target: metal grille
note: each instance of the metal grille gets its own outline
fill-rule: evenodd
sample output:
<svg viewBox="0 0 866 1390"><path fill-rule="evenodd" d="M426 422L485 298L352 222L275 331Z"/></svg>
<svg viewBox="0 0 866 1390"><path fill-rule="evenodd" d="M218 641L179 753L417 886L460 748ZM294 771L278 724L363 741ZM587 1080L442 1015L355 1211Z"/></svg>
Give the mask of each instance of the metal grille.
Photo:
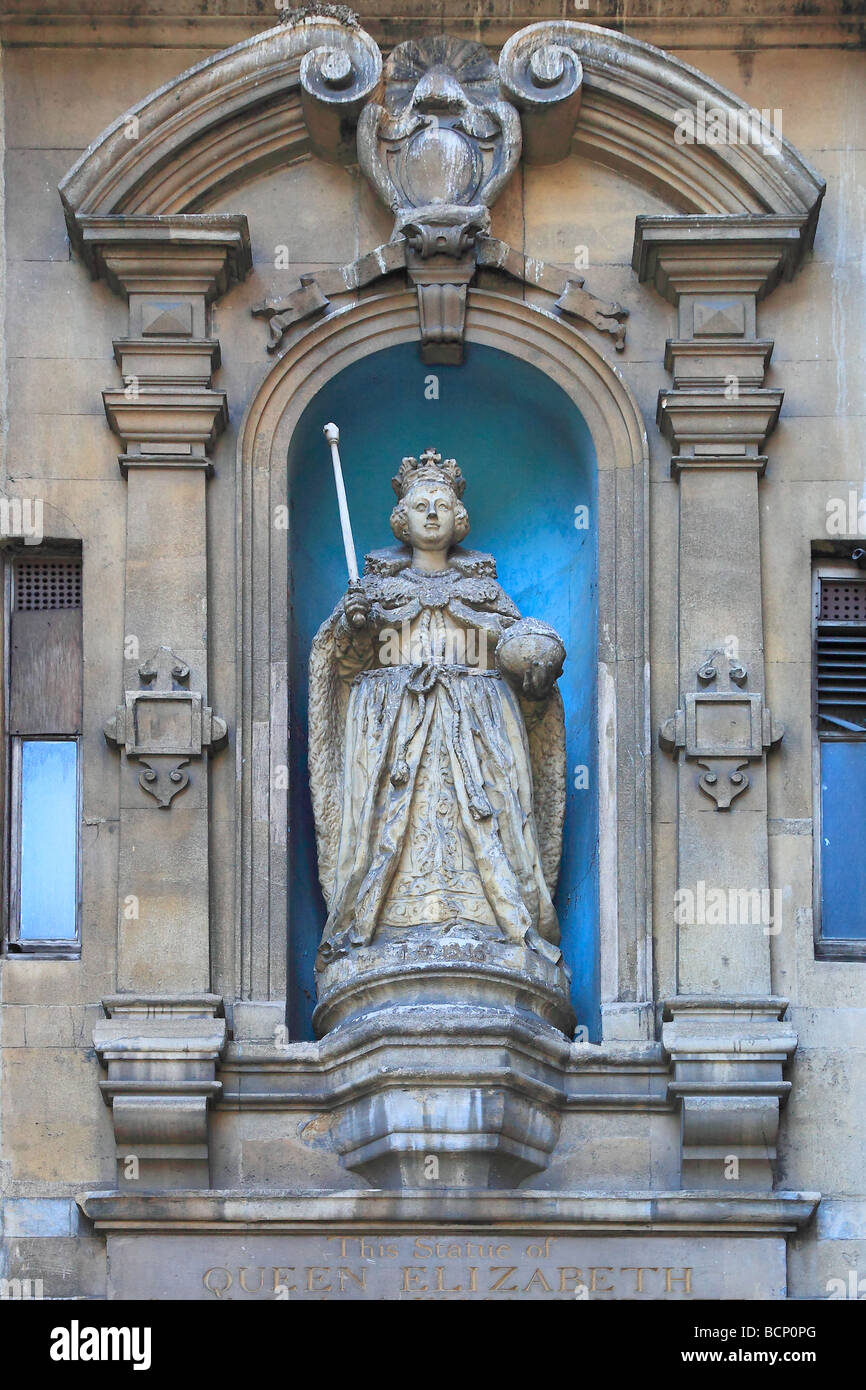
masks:
<svg viewBox="0 0 866 1390"><path fill-rule="evenodd" d="M819 620L866 623L866 580L848 579L831 580L822 579L820 585L820 603Z"/></svg>
<svg viewBox="0 0 866 1390"><path fill-rule="evenodd" d="M816 636L816 675L818 724L820 732L838 737L866 737L866 579L849 578L829 579L822 578L820 582L819 613Z"/></svg>
<svg viewBox="0 0 866 1390"><path fill-rule="evenodd" d="M16 611L39 611L81 608L81 560L77 557L62 558L54 557L21 557L16 560L14 571L14 602Z"/></svg>

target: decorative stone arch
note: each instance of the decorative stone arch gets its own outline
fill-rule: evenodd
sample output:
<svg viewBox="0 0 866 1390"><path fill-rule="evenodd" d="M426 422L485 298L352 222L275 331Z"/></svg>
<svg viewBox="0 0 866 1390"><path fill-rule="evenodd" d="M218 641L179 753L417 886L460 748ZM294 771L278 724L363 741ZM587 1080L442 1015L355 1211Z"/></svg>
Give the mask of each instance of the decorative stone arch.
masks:
<svg viewBox="0 0 866 1390"><path fill-rule="evenodd" d="M88 148L59 185L73 242L80 245L82 217L196 213L253 177L306 156L313 149L346 163L354 160L353 150L338 141L327 150L327 131L316 126L319 63L303 64L306 54L339 48L352 62L352 75L341 97L342 114L354 117L379 81L382 60L375 42L360 28L349 30L335 18L317 17L275 27L194 66L128 110ZM703 103L734 123L748 115L748 106L687 63L636 39L588 24L545 22L524 29L507 44L502 57L519 91L527 56L537 47L560 43L578 54L583 67L583 94L570 149L651 188L683 212L718 215L739 213L808 216L813 229L824 187L822 180L790 144L687 144L675 140L678 113Z"/></svg>
<svg viewBox="0 0 866 1390"><path fill-rule="evenodd" d="M598 681L601 996L604 1038L652 1036L652 948L649 878L649 781L646 584L648 456L646 435L637 404L621 376L584 336L551 313L494 290L469 289L466 339L524 358L552 378L577 405L593 437L598 469L599 626ZM241 993L245 998L283 998L287 893L287 798L273 774L288 762L288 535L273 525L274 509L288 503L287 459L292 435L303 411L326 381L360 358L394 344L420 341L415 295L401 288L341 309L296 336L265 377L247 408L238 441L239 594L238 689L244 691L238 738L242 775L237 847L243 887L239 946ZM254 618L265 610L270 616L266 626Z"/></svg>

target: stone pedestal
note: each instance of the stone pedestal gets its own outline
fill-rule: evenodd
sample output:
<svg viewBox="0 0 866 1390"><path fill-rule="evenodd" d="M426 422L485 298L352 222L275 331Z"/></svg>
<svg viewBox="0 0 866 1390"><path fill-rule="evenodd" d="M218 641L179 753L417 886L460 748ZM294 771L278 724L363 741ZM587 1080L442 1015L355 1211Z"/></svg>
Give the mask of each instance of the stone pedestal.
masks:
<svg viewBox="0 0 866 1390"><path fill-rule="evenodd" d="M568 978L563 967L522 946L447 937L362 947L329 963L320 973L315 1028L359 1059L375 1046L378 1067L333 1107L328 1118L328 1135L344 1166L379 1188L408 1188L426 1183L457 1188L510 1188L547 1165L559 1134L559 1111L564 1098L561 1069L575 1021L568 997Z"/></svg>

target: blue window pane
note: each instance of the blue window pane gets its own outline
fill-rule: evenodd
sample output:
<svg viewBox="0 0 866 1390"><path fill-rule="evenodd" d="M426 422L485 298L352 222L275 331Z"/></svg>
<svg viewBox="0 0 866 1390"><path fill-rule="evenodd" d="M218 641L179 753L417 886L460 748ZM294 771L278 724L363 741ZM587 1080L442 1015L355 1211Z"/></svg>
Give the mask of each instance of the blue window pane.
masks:
<svg viewBox="0 0 866 1390"><path fill-rule="evenodd" d="M821 935L827 938L866 939L866 770L866 742L828 742L821 744Z"/></svg>
<svg viewBox="0 0 866 1390"><path fill-rule="evenodd" d="M20 935L21 940L75 938L77 910L77 742L30 740L21 743Z"/></svg>

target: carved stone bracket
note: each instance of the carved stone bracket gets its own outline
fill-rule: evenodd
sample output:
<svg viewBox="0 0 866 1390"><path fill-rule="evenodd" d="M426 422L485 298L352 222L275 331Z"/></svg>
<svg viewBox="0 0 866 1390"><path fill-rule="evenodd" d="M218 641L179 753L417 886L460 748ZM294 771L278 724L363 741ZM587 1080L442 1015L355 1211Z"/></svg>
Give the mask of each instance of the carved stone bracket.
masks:
<svg viewBox="0 0 866 1390"><path fill-rule="evenodd" d="M160 808L168 809L174 797L188 785L190 775L187 766L192 759L201 758L206 748L214 752L227 741L227 724L204 705L201 694L183 688L189 677L189 667L166 647L161 648L138 668L142 689L125 691L125 701L104 727L106 740L145 765L138 779L142 789L155 798Z"/></svg>
<svg viewBox="0 0 866 1390"><path fill-rule="evenodd" d="M685 694L682 708L663 723L659 735L660 746L675 756L680 753L706 770L697 778L700 789L715 802L717 811L728 810L735 798L747 790L750 780L747 770L751 761L762 758L767 750L779 743L784 733L783 727L774 720L760 693L747 692L741 689L747 678L746 670L734 660L728 663L728 689L710 690L705 687L719 677L713 655L698 669L697 676L703 687Z"/></svg>
<svg viewBox="0 0 866 1390"><path fill-rule="evenodd" d="M780 1106L792 1088L782 1075L796 1048L798 1036L790 1023L782 1021L788 1001L774 997L680 996L670 1000L665 1006L661 1041L674 1069L667 1093L681 1106L681 1184L688 1189L724 1189L732 1178L741 1189L770 1189L773 1185Z"/></svg>
<svg viewBox="0 0 866 1390"><path fill-rule="evenodd" d="M93 1045L109 1075L100 1085L105 1103L111 1107L114 1124L119 1188L126 1189L207 1187L209 1182L207 1109L222 1089L216 1077L216 1064L227 1042L221 997L209 994L145 996L128 994L102 1000L106 1018L93 1027Z"/></svg>

